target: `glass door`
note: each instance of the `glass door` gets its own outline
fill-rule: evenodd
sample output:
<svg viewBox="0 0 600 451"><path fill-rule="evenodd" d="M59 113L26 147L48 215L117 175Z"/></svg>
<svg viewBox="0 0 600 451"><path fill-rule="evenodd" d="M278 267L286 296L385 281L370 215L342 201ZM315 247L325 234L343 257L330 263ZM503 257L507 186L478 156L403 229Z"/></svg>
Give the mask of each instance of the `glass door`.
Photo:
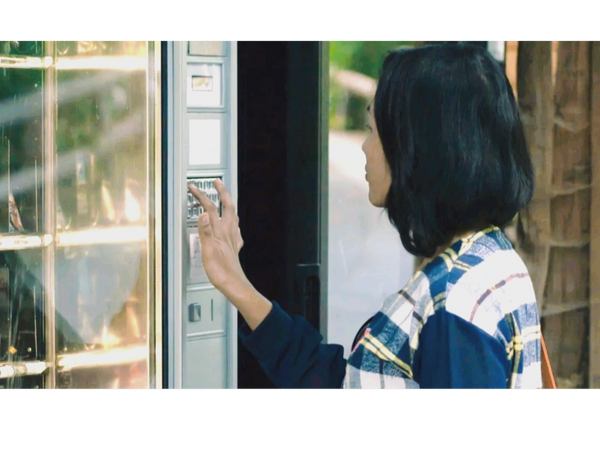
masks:
<svg viewBox="0 0 600 451"><path fill-rule="evenodd" d="M391 224L386 213L370 204L368 198L369 188L365 178L366 157L361 148L367 136L365 128L367 107L374 98L381 65L387 52L402 46L413 46L413 42L357 41L333 41L329 43L330 52L329 71L331 75L329 94L330 107L329 128L329 166L328 293L328 342L344 344L344 356L348 357L354 337L363 324L378 311L385 299L392 294L398 292L409 280L414 272L415 258L403 248L398 232Z"/></svg>
<svg viewBox="0 0 600 451"><path fill-rule="evenodd" d="M157 241L155 218L160 218L160 192L155 183L160 174L158 74L160 46L153 42L11 42L0 42L0 346L0 386L7 388L36 387L59 388L144 388L159 385L160 331L155 326L160 323L160 247Z"/></svg>

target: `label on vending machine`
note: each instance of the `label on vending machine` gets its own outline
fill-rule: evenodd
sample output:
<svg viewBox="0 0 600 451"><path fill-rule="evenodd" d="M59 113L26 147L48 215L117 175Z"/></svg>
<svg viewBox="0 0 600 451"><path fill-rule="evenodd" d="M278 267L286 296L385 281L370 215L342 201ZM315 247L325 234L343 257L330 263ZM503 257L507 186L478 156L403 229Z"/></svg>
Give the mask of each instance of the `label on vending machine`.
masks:
<svg viewBox="0 0 600 451"><path fill-rule="evenodd" d="M224 103L223 88L223 63L194 63L188 65L187 72L187 108L222 108Z"/></svg>

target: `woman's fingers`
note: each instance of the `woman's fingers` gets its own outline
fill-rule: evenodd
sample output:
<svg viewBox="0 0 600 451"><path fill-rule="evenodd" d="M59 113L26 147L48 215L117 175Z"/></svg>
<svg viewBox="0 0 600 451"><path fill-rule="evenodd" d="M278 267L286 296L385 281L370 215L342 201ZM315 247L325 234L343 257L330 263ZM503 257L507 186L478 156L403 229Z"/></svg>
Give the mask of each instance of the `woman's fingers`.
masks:
<svg viewBox="0 0 600 451"><path fill-rule="evenodd" d="M191 184L189 186L190 193L198 200L204 211L198 218L198 229L202 239L210 238L214 236L224 240L228 243L234 251L239 252L243 245L243 241L241 237L241 232L239 228L239 219L235 211L235 207L229 193L220 179L216 179L213 184L219 195L222 211L222 221L219 217L219 213L216 206L204 192Z"/></svg>
<svg viewBox="0 0 600 451"><path fill-rule="evenodd" d="M223 218L230 218L235 217L235 207L229 193L221 179L216 178L213 182L213 185L218 192L222 207L222 214Z"/></svg>
<svg viewBox="0 0 600 451"><path fill-rule="evenodd" d="M203 209L208 215L210 223L213 228L217 226L220 220L218 211L215 205L205 193L197 188L192 184L188 184L188 188L190 192L200 203Z"/></svg>

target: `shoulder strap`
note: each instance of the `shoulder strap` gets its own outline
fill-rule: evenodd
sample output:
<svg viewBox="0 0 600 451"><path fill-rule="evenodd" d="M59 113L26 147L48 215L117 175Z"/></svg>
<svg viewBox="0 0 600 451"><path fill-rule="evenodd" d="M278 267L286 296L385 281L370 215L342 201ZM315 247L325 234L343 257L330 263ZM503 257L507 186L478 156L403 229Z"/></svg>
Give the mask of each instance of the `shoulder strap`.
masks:
<svg viewBox="0 0 600 451"><path fill-rule="evenodd" d="M541 336L542 364L542 380L544 389L555 389L557 388L550 362L547 350L545 344L544 339L542 334Z"/></svg>

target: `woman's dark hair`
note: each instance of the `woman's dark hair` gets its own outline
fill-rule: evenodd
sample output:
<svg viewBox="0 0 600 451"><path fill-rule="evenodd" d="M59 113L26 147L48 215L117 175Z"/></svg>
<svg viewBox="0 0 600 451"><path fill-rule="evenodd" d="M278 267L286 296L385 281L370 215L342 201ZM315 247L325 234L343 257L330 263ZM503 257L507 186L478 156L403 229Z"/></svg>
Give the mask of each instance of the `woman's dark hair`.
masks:
<svg viewBox="0 0 600 451"><path fill-rule="evenodd" d="M443 44L393 51L385 58L375 97L374 117L387 161L391 170L392 182L385 204L391 223L398 229L404 246L412 255L431 257L440 245L448 245L457 234L491 225L503 228L529 201L534 191L534 174L516 101L509 82L501 67L486 50L469 45Z"/></svg>

